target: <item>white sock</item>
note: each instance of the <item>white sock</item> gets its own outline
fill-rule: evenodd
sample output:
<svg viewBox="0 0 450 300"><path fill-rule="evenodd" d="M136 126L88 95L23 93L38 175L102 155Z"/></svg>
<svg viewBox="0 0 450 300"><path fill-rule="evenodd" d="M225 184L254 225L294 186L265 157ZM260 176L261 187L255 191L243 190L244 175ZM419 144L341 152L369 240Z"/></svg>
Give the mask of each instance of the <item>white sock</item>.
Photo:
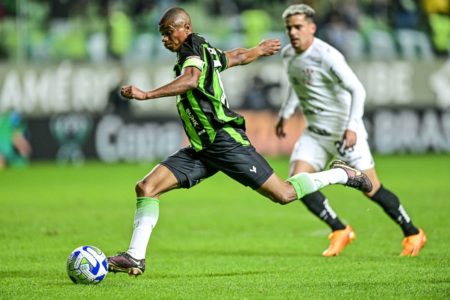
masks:
<svg viewBox="0 0 450 300"><path fill-rule="evenodd" d="M335 183L345 184L348 179L347 173L343 169L337 168L329 170L315 173L307 173L303 172L295 175L287 179L292 185L297 194L297 198L300 199L304 196L320 189L331 184L337 184Z"/></svg>
<svg viewBox="0 0 450 300"><path fill-rule="evenodd" d="M154 198L146 197L137 197L137 207L134 219L134 228L132 238L127 253L131 255L134 259L144 259L146 255L146 251L149 239L153 229L156 225L159 215L159 200Z"/></svg>
<svg viewBox="0 0 450 300"><path fill-rule="evenodd" d="M333 184L345 184L348 180L348 176L346 172L342 169L340 168L335 168L337 169L332 169L325 171L315 173L311 173L309 174L313 180L315 184L317 189L320 189L328 185Z"/></svg>

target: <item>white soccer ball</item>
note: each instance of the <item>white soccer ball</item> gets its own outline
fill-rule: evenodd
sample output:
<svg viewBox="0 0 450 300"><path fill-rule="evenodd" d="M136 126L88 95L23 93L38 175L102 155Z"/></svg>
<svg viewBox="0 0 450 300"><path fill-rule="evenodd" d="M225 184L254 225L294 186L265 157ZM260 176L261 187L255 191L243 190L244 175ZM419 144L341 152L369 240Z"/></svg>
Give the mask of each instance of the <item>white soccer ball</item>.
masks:
<svg viewBox="0 0 450 300"><path fill-rule="evenodd" d="M69 277L75 284L98 284L105 278L108 272L108 265L106 256L101 250L93 246L81 246L72 251L67 260L67 265L66 269Z"/></svg>

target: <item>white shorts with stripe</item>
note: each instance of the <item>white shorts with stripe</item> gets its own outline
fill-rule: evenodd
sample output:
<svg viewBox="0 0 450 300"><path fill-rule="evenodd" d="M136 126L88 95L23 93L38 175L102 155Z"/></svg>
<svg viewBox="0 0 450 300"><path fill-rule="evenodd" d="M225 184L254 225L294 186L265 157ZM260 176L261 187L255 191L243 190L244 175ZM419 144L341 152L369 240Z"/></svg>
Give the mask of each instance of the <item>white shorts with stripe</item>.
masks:
<svg viewBox="0 0 450 300"><path fill-rule="evenodd" d="M340 150L341 145L339 140L335 140L330 137L321 136L306 129L305 132L300 136L295 145L290 158L291 163L298 160L305 161L314 167L318 171L324 170L331 159L339 159L345 161L351 166L360 170L365 170L373 168L375 164L373 158L367 139L363 138L357 140L355 146L344 151Z"/></svg>

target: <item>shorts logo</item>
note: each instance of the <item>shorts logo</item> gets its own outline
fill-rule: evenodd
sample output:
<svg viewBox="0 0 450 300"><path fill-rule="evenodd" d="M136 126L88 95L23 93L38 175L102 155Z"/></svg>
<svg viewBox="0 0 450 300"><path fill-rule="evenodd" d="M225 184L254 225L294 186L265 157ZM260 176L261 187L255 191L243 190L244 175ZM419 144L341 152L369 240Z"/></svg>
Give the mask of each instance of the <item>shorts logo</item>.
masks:
<svg viewBox="0 0 450 300"><path fill-rule="evenodd" d="M346 148L346 144L344 140L344 142L338 141L336 141L335 144L336 147L338 152L341 156L346 156L350 153L354 151L354 147Z"/></svg>
<svg viewBox="0 0 450 300"><path fill-rule="evenodd" d="M254 172L256 175L257 171L255 166L251 166L253 167L249 169L250 172Z"/></svg>

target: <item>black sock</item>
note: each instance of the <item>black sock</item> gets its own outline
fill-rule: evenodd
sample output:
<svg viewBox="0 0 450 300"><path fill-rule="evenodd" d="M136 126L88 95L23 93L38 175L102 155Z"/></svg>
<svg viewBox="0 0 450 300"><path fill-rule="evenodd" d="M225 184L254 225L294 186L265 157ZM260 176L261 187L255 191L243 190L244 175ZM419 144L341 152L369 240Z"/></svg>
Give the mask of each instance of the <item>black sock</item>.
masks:
<svg viewBox="0 0 450 300"><path fill-rule="evenodd" d="M404 236L414 235L419 233L419 231L413 224L411 220L401 204L400 203L398 197L390 191L386 189L381 185L379 189L371 198L374 202L378 203L389 216L393 220L401 227L404 234Z"/></svg>
<svg viewBox="0 0 450 300"><path fill-rule="evenodd" d="M318 217L327 224L328 224L332 231L345 229L346 226L341 222L335 213L330 206L326 197L319 191L304 196L301 200L312 213Z"/></svg>

